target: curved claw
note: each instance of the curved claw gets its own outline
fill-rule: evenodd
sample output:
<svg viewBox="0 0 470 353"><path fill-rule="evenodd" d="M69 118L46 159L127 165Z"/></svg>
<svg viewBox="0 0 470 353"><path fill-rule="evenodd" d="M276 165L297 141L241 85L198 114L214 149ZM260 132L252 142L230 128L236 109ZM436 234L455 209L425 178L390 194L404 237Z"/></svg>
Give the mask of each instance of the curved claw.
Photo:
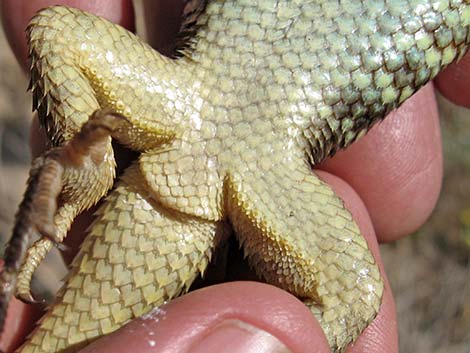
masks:
<svg viewBox="0 0 470 353"><path fill-rule="evenodd" d="M27 304L36 304L45 303L45 299L37 300L32 294L30 290L28 293L26 293L16 294L16 298Z"/></svg>
<svg viewBox="0 0 470 353"><path fill-rule="evenodd" d="M61 252L68 252L72 251L72 248L69 246L62 243L54 242L54 246Z"/></svg>

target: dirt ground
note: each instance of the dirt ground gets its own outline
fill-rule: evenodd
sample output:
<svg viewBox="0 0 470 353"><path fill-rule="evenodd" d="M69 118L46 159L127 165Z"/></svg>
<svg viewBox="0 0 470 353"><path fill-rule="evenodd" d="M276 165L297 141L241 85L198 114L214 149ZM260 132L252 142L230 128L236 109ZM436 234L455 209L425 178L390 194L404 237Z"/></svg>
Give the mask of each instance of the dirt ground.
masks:
<svg viewBox="0 0 470 353"><path fill-rule="evenodd" d="M414 235L395 243L381 246L381 252L396 299L400 334L400 352L405 353L417 352L440 353L470 353L470 117L470 111L460 110L455 112L449 103L443 101L441 109L446 115L442 120L445 156L446 160L444 186L439 204L430 220ZM6 43L3 33L0 31L0 237L3 241L9 237L16 208L24 188L30 158L28 144L29 122L32 115L30 97L26 92L27 80L16 63ZM56 256L46 265L42 267L36 282L47 288L56 289L64 270Z"/></svg>

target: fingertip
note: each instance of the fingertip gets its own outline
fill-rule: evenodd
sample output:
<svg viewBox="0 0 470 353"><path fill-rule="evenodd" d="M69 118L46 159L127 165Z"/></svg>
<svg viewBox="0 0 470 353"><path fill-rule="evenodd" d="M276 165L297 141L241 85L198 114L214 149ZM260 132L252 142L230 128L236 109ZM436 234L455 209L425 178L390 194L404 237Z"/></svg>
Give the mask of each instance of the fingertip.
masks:
<svg viewBox="0 0 470 353"><path fill-rule="evenodd" d="M12 0L5 0L0 2L2 18L2 22L8 41L18 61L25 71L29 70L28 57L28 52L26 40L25 30L30 20L37 11L48 6L57 5L66 5L84 10L106 18L115 23L117 23L130 30L134 30L134 14L131 0L110 1L102 0L98 1L70 0L55 1L51 0L24 1Z"/></svg>
<svg viewBox="0 0 470 353"><path fill-rule="evenodd" d="M440 91L441 94L454 103L463 107L470 108L470 55L465 55L459 62L449 65L442 73L438 75L435 81L436 88Z"/></svg>
<svg viewBox="0 0 470 353"><path fill-rule="evenodd" d="M223 333L233 335L229 337L231 351L250 352L280 352L309 353L314 346L316 352L329 352L325 336L311 313L304 304L291 295L275 287L255 282L232 282L205 288L192 292L165 305L140 319L135 320L120 330L96 342L85 349L82 353L101 352L186 352L206 352L225 351L213 343L227 342L227 337L213 339L214 335L220 335L220 326L231 325L229 330ZM247 328L253 335L240 334L240 330L234 328L238 327Z"/></svg>
<svg viewBox="0 0 470 353"><path fill-rule="evenodd" d="M9 304L7 315L3 332L2 332L0 340L0 351L5 352L12 352L19 347L27 335L34 327L36 320L41 316L42 312L41 307L34 305L26 304L13 297Z"/></svg>

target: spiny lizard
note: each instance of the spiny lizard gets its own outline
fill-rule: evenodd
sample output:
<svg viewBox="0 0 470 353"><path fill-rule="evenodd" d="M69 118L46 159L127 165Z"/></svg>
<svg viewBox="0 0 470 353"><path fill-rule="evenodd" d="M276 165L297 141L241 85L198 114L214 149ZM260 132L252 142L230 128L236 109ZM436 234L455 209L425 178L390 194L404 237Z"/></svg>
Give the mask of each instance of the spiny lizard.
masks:
<svg viewBox="0 0 470 353"><path fill-rule="evenodd" d="M28 290L34 269L56 242L61 243L75 217L105 196L114 184L115 166L111 138L140 153L138 159L129 167L103 203L57 299L20 352L55 352L78 349L93 339L116 330L126 322L183 293L206 267L217 244L233 230L251 265L263 279L302 298L319 321L333 351L342 352L377 315L383 291L382 277L355 222L333 191L312 172L312 166L353 142L467 49L470 36L470 2L454 0L339 1L321 0L213 0L190 9L183 32L192 34L176 59L165 58L128 31L103 19L68 7L51 7L38 12L28 27L31 64L31 86L35 107L54 147L33 162L28 188L18 214L3 273L2 302L3 310L13 290L24 300L33 300ZM43 236L25 253L31 234Z"/></svg>

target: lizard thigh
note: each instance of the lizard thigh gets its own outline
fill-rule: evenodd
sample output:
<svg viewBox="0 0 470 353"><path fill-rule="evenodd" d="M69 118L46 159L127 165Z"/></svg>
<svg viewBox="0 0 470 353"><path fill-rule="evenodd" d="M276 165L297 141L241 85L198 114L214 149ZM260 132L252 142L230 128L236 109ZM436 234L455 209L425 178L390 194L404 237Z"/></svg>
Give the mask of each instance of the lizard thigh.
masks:
<svg viewBox="0 0 470 353"><path fill-rule="evenodd" d="M37 109L41 120L49 137L55 146L71 138L97 109L107 108L126 117L130 125L120 132L120 142L140 151L147 150L170 140L178 134L186 112L174 108L167 110L168 106L174 107L173 100L184 99L187 95L181 88L184 84L176 84L173 78L186 75L181 73L183 69L177 62L164 57L125 29L97 16L73 8L54 6L42 10L32 18L27 31L30 50L31 68L31 90L33 94L33 107Z"/></svg>
<svg viewBox="0 0 470 353"><path fill-rule="evenodd" d="M97 212L95 220L73 263L65 284L58 296L59 300L41 320L38 326L20 352L51 352L76 351L95 338L114 331L130 320L143 314L155 307L187 290L195 278L204 271L210 260L213 249L224 232L224 226L220 223L206 221L165 209L147 196L145 181L135 165L127 170L115 190L107 197L106 201Z"/></svg>

